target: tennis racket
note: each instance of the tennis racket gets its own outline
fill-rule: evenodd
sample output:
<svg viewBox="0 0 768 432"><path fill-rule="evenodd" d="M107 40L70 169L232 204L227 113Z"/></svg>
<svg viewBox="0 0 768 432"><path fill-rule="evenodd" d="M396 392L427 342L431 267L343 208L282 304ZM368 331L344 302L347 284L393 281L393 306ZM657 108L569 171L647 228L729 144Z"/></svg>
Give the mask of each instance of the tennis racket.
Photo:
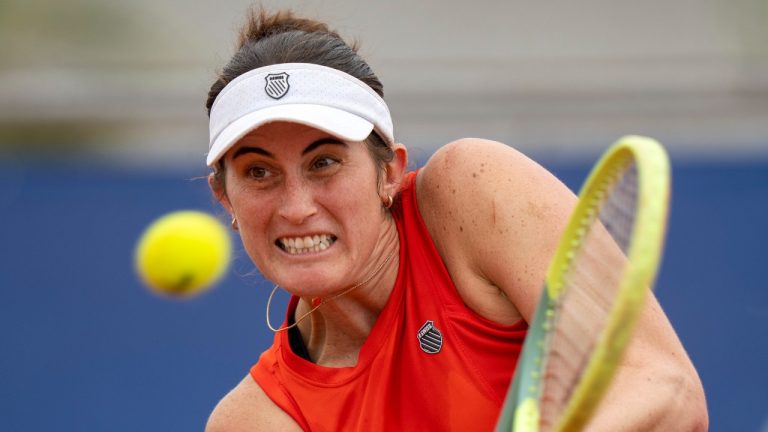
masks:
<svg viewBox="0 0 768 432"><path fill-rule="evenodd" d="M647 292L653 285L663 246L669 197L669 163L663 147L653 139L637 136L626 136L610 147L593 169L579 194L579 199L549 267L545 286L527 335L518 365L497 424L497 432L569 431L580 430L586 425L605 392L628 341Z"/></svg>

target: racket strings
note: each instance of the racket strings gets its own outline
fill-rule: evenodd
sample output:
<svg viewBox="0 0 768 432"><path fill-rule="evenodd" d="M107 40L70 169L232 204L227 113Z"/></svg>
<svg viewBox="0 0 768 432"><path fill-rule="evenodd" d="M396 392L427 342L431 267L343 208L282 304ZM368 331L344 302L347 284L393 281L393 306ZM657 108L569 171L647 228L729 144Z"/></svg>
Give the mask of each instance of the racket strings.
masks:
<svg viewBox="0 0 768 432"><path fill-rule="evenodd" d="M620 258L620 254L614 253L614 259L608 259L592 252L595 248L587 247L576 256L568 275L566 288L558 308L549 346L551 350L544 369L542 399L541 405L543 422L557 419L580 377L580 372L584 370L600 331L604 324L609 311L613 293L609 290L600 290L602 287L617 283L623 263ZM591 229L584 244L592 244L596 229ZM595 278L599 273L601 280Z"/></svg>
<svg viewBox="0 0 768 432"><path fill-rule="evenodd" d="M601 222L605 227L619 246L626 256L629 247L637 204L637 170L635 164L630 164L616 183L614 187L614 192L609 195L599 215Z"/></svg>
<svg viewBox="0 0 768 432"><path fill-rule="evenodd" d="M546 359L541 380L540 415L540 426L542 431L550 430L559 418L576 386L605 325L627 263L625 256L630 243L637 198L637 173L633 163L619 170L603 184L592 209L586 213L583 223L584 231L580 239L574 242L574 252L563 278L562 294L550 313L552 330L544 342L550 352Z"/></svg>

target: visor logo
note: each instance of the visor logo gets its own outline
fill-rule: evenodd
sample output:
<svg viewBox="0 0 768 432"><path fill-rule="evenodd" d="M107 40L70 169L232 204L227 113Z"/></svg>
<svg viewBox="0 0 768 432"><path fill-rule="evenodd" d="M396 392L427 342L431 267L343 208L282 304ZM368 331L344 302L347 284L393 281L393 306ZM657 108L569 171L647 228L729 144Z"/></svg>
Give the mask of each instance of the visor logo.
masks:
<svg viewBox="0 0 768 432"><path fill-rule="evenodd" d="M269 74L265 77L266 84L265 87L265 91L267 95L276 100L281 98L286 95L290 87L288 81L289 75L284 72L283 73Z"/></svg>
<svg viewBox="0 0 768 432"><path fill-rule="evenodd" d="M429 354L437 354L441 349L443 341L441 332L437 329L432 321L428 319L419 330L417 336L422 350Z"/></svg>

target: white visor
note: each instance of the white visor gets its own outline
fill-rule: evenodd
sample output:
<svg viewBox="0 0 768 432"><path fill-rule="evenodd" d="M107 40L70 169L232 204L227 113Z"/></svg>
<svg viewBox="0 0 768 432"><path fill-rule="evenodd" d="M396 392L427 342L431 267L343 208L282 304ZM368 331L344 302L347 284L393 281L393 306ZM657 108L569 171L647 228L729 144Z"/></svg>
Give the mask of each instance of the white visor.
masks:
<svg viewBox="0 0 768 432"><path fill-rule="evenodd" d="M343 140L357 142L365 140L374 129L388 145L394 143L392 120L386 102L365 83L341 71L320 65L299 63L287 63L267 66L249 71L227 84L217 97L211 109L209 127L210 134L209 149L206 164L212 167L233 145L250 132L267 123L278 121L285 121L303 124L322 130Z"/></svg>

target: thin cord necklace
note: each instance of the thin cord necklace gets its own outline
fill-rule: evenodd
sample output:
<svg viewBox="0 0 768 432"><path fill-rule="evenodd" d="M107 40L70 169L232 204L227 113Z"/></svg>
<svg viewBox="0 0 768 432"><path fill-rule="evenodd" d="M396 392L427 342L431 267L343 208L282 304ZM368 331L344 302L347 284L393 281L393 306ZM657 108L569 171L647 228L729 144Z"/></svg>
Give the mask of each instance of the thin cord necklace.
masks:
<svg viewBox="0 0 768 432"><path fill-rule="evenodd" d="M395 251L387 257L375 270L367 279L340 292L332 296L323 299L309 311L304 314L292 324L284 327L276 328L270 323L270 310L272 300L279 286L275 285L270 294L267 302L266 313L266 321L267 325L271 331L276 332L284 331L292 328L298 325L303 320L323 305L328 302L346 294L359 287L366 284L376 276L384 267L397 253L397 251Z"/></svg>

